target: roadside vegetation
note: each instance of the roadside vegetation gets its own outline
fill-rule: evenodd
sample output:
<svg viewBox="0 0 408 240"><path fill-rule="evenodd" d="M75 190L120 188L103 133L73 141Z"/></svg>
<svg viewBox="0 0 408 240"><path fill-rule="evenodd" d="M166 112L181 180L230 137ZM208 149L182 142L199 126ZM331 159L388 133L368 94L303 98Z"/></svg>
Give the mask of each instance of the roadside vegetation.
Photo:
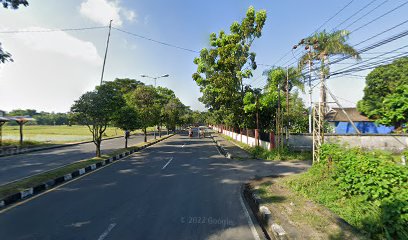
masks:
<svg viewBox="0 0 408 240"><path fill-rule="evenodd" d="M42 173L14 182L0 186L0 199L2 199L13 194L38 185L55 178L63 176L79 169L87 167L87 166L101 162L109 158L125 152L130 150L137 149L142 146L148 143L158 141L159 139L155 140L153 139L145 143L141 143L125 148L117 149L107 154L101 155L100 157L96 157L88 159L81 160L68 165L63 166L59 168Z"/></svg>
<svg viewBox="0 0 408 240"><path fill-rule="evenodd" d="M235 140L231 137L220 134L220 136L227 140L232 142L237 145L251 154L253 158L257 159L272 160L299 160L303 161L304 160L308 161L312 160L312 153L307 151L299 152L301 151L294 151L289 149L285 147L283 147L280 149L267 150L261 147L257 146L253 147Z"/></svg>
<svg viewBox="0 0 408 240"><path fill-rule="evenodd" d="M298 193L327 207L358 229L371 239L408 239L408 167L397 164L379 152L366 152L359 149L346 149L338 145L324 144L322 148L322 161L316 164L305 173L288 177L284 183Z"/></svg>

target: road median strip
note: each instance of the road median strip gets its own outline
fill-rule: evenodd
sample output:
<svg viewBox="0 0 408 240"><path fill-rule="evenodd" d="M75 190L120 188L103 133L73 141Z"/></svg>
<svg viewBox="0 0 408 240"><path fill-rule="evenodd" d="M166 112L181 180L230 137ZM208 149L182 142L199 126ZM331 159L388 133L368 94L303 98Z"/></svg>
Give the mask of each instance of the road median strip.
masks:
<svg viewBox="0 0 408 240"><path fill-rule="evenodd" d="M98 158L94 158L83 160L81 160L66 166L40 174L4 185L0 187L0 208L6 207L19 201L30 197L49 189L53 188L62 183L67 182L86 173L91 172L101 167L105 166L129 155L139 151L173 136L175 135L173 134L161 138L144 143L129 147L126 149L118 149L111 153Z"/></svg>

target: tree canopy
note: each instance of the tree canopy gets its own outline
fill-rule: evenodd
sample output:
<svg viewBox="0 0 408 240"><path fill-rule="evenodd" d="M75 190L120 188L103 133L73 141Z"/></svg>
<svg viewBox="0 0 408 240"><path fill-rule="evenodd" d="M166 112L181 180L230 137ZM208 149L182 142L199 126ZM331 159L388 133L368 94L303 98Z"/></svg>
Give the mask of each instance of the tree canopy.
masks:
<svg viewBox="0 0 408 240"><path fill-rule="evenodd" d="M86 125L87 125L93 136L93 141L96 146L96 156L101 156L100 146L102 141L102 137L107 127L112 121L116 119L120 111L125 105L124 99L119 91L118 91L110 85L100 85L96 90L85 93L77 100L75 102L71 108L71 112L73 113L73 119Z"/></svg>
<svg viewBox="0 0 408 240"><path fill-rule="evenodd" d="M398 128L400 128L403 123L407 123L408 116L404 115L405 107L403 103L406 101L406 86L408 86L408 57L403 57L390 64L378 67L368 74L366 78L366 85L364 89L364 95L362 100L358 102L358 110L368 117L380 123Z"/></svg>
<svg viewBox="0 0 408 240"><path fill-rule="evenodd" d="M2 4L4 8L18 9L20 5L27 6L28 6L28 1L24 0L0 0L0 4ZM0 42L0 63L5 63L6 61L10 61L12 62L13 60L10 53L6 52L2 47Z"/></svg>
<svg viewBox="0 0 408 240"><path fill-rule="evenodd" d="M194 80L200 88L202 95L199 99L211 111L220 112L224 117L223 119L230 125L238 125L243 112L243 100L244 94L243 80L252 77L252 71L257 68L255 60L256 53L250 51L253 41L260 36L266 20L266 10L255 11L254 7L250 6L244 19L240 22L234 22L230 27L230 33L221 30L218 35L215 33L210 34L210 49L205 48L201 50L200 56L194 59L194 62L197 66L197 71L192 76Z"/></svg>

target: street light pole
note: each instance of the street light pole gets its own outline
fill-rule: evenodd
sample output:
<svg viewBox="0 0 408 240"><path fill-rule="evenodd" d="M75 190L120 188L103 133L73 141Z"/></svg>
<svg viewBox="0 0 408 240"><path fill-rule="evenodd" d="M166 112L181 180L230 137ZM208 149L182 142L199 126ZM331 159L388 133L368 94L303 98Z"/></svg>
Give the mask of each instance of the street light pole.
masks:
<svg viewBox="0 0 408 240"><path fill-rule="evenodd" d="M141 76L141 77L153 79L154 81L154 83L155 89L157 85L156 86L157 82L157 79L162 78L169 77L169 74L167 74L157 77L153 77L146 75L143 74L139 76Z"/></svg>
<svg viewBox="0 0 408 240"><path fill-rule="evenodd" d="M169 74L167 74L157 77L153 77L146 75L142 74L141 77L153 79L154 81L154 86L156 89L157 79L162 78L169 77ZM156 139L156 125L154 128L154 139Z"/></svg>

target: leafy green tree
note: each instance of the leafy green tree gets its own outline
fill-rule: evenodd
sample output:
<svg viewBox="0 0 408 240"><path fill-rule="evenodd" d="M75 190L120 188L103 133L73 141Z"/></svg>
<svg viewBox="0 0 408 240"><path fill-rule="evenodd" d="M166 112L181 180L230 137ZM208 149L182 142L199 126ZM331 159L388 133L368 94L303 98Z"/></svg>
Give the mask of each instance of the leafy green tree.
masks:
<svg viewBox="0 0 408 240"><path fill-rule="evenodd" d="M260 37L266 20L266 10L255 11L254 7L250 6L246 13L246 17L240 22L235 22L231 25L229 34L221 30L218 35L215 33L210 34L210 43L211 47L202 49L199 57L195 58L194 62L197 66L197 71L192 76L194 80L200 88L202 95L199 99L210 110L223 117L223 122L231 126L238 126L243 113L243 103L244 91L243 80L252 76L252 71L257 68L255 60L256 53L250 51L254 40Z"/></svg>
<svg viewBox="0 0 408 240"><path fill-rule="evenodd" d="M182 122L181 118L185 111L187 107L177 98L174 98L169 100L166 104L163 109L164 122L167 129L168 130L172 130L174 131L176 127L176 125L181 124L182 124Z"/></svg>
<svg viewBox="0 0 408 240"><path fill-rule="evenodd" d="M131 106L135 108L138 113L141 120L141 126L143 130L144 134L144 141L147 142L147 127L158 125L161 111L158 92L156 90L153 86L140 85L133 91L126 95L127 103Z"/></svg>
<svg viewBox="0 0 408 240"><path fill-rule="evenodd" d="M107 81L103 83L106 85L110 85L114 88L120 92L124 95L130 92L135 90L138 86L144 85L144 83L134 79L124 78L117 78L113 81Z"/></svg>
<svg viewBox="0 0 408 240"><path fill-rule="evenodd" d="M390 114L397 114L394 110L398 109L403 110L393 105L391 109L387 109L384 104L387 98L387 105L389 108L395 98L403 100L404 91L401 87L408 85L408 57L404 57L394 61L393 63L375 68L375 69L366 76L366 85L364 89L364 95L362 100L357 103L358 110L371 119L376 120L384 124L393 126L399 131L403 121L401 115L397 118L402 120L400 121L390 121ZM400 89L397 91L398 86ZM405 118L406 123L407 118Z"/></svg>
<svg viewBox="0 0 408 240"><path fill-rule="evenodd" d="M2 4L4 8L18 9L19 5L28 6L28 1L24 0L0 0L0 4ZM11 59L11 54L2 49L1 44L0 42L0 63L4 63L7 61L13 61L12 57Z"/></svg>
<svg viewBox="0 0 408 240"><path fill-rule="evenodd" d="M299 60L299 68L302 69L308 64L309 60L317 62L316 61L320 63L320 75L324 84L326 78L330 75L330 57L335 56L350 56L358 60L362 59L361 58L358 52L350 45L346 43L349 37L350 32L346 30L338 30L333 32L329 32L324 31L315 33L314 35L304 39L301 44L307 48L312 48L313 50L310 55L307 51ZM326 98L326 89L321 85L321 90L323 98L323 104L325 108Z"/></svg>
<svg viewBox="0 0 408 240"><path fill-rule="evenodd" d="M388 95L384 98L382 106L379 111L379 119L375 122L389 126L394 126L396 129L396 131L400 131L404 125L408 123L408 83L397 87L394 93Z"/></svg>
<svg viewBox="0 0 408 240"><path fill-rule="evenodd" d="M173 104L168 105L169 103L172 99L176 99L179 101L176 96L174 92L170 89L163 87L158 86L160 87L155 88L158 94L158 103L160 107L160 117L158 123L160 130L162 125L167 123L168 118L167 120L168 114L172 111L167 111L167 109L165 108L172 107L173 107ZM161 129L159 132L159 136L161 136Z"/></svg>
<svg viewBox="0 0 408 240"><path fill-rule="evenodd" d="M115 116L113 120L113 124L114 126L119 128L124 131L125 131L125 148L127 148L128 142L128 136L126 135L126 131L132 132L133 131L137 129L141 128L141 120L138 113L135 108L128 105L125 105L125 106L121 108Z"/></svg>
<svg viewBox="0 0 408 240"><path fill-rule="evenodd" d="M18 9L18 8L20 5L27 6L29 5L28 1L24 0L0 0L0 4L2 4L4 8Z"/></svg>
<svg viewBox="0 0 408 240"><path fill-rule="evenodd" d="M96 156L101 157L101 147L102 137L107 127L117 116L119 112L125 105L125 101L121 94L110 85L100 85L96 90L85 93L77 100L75 102L71 108L71 112L73 113L73 117L77 122L84 123L89 129L92 134L94 143L96 147Z"/></svg>

